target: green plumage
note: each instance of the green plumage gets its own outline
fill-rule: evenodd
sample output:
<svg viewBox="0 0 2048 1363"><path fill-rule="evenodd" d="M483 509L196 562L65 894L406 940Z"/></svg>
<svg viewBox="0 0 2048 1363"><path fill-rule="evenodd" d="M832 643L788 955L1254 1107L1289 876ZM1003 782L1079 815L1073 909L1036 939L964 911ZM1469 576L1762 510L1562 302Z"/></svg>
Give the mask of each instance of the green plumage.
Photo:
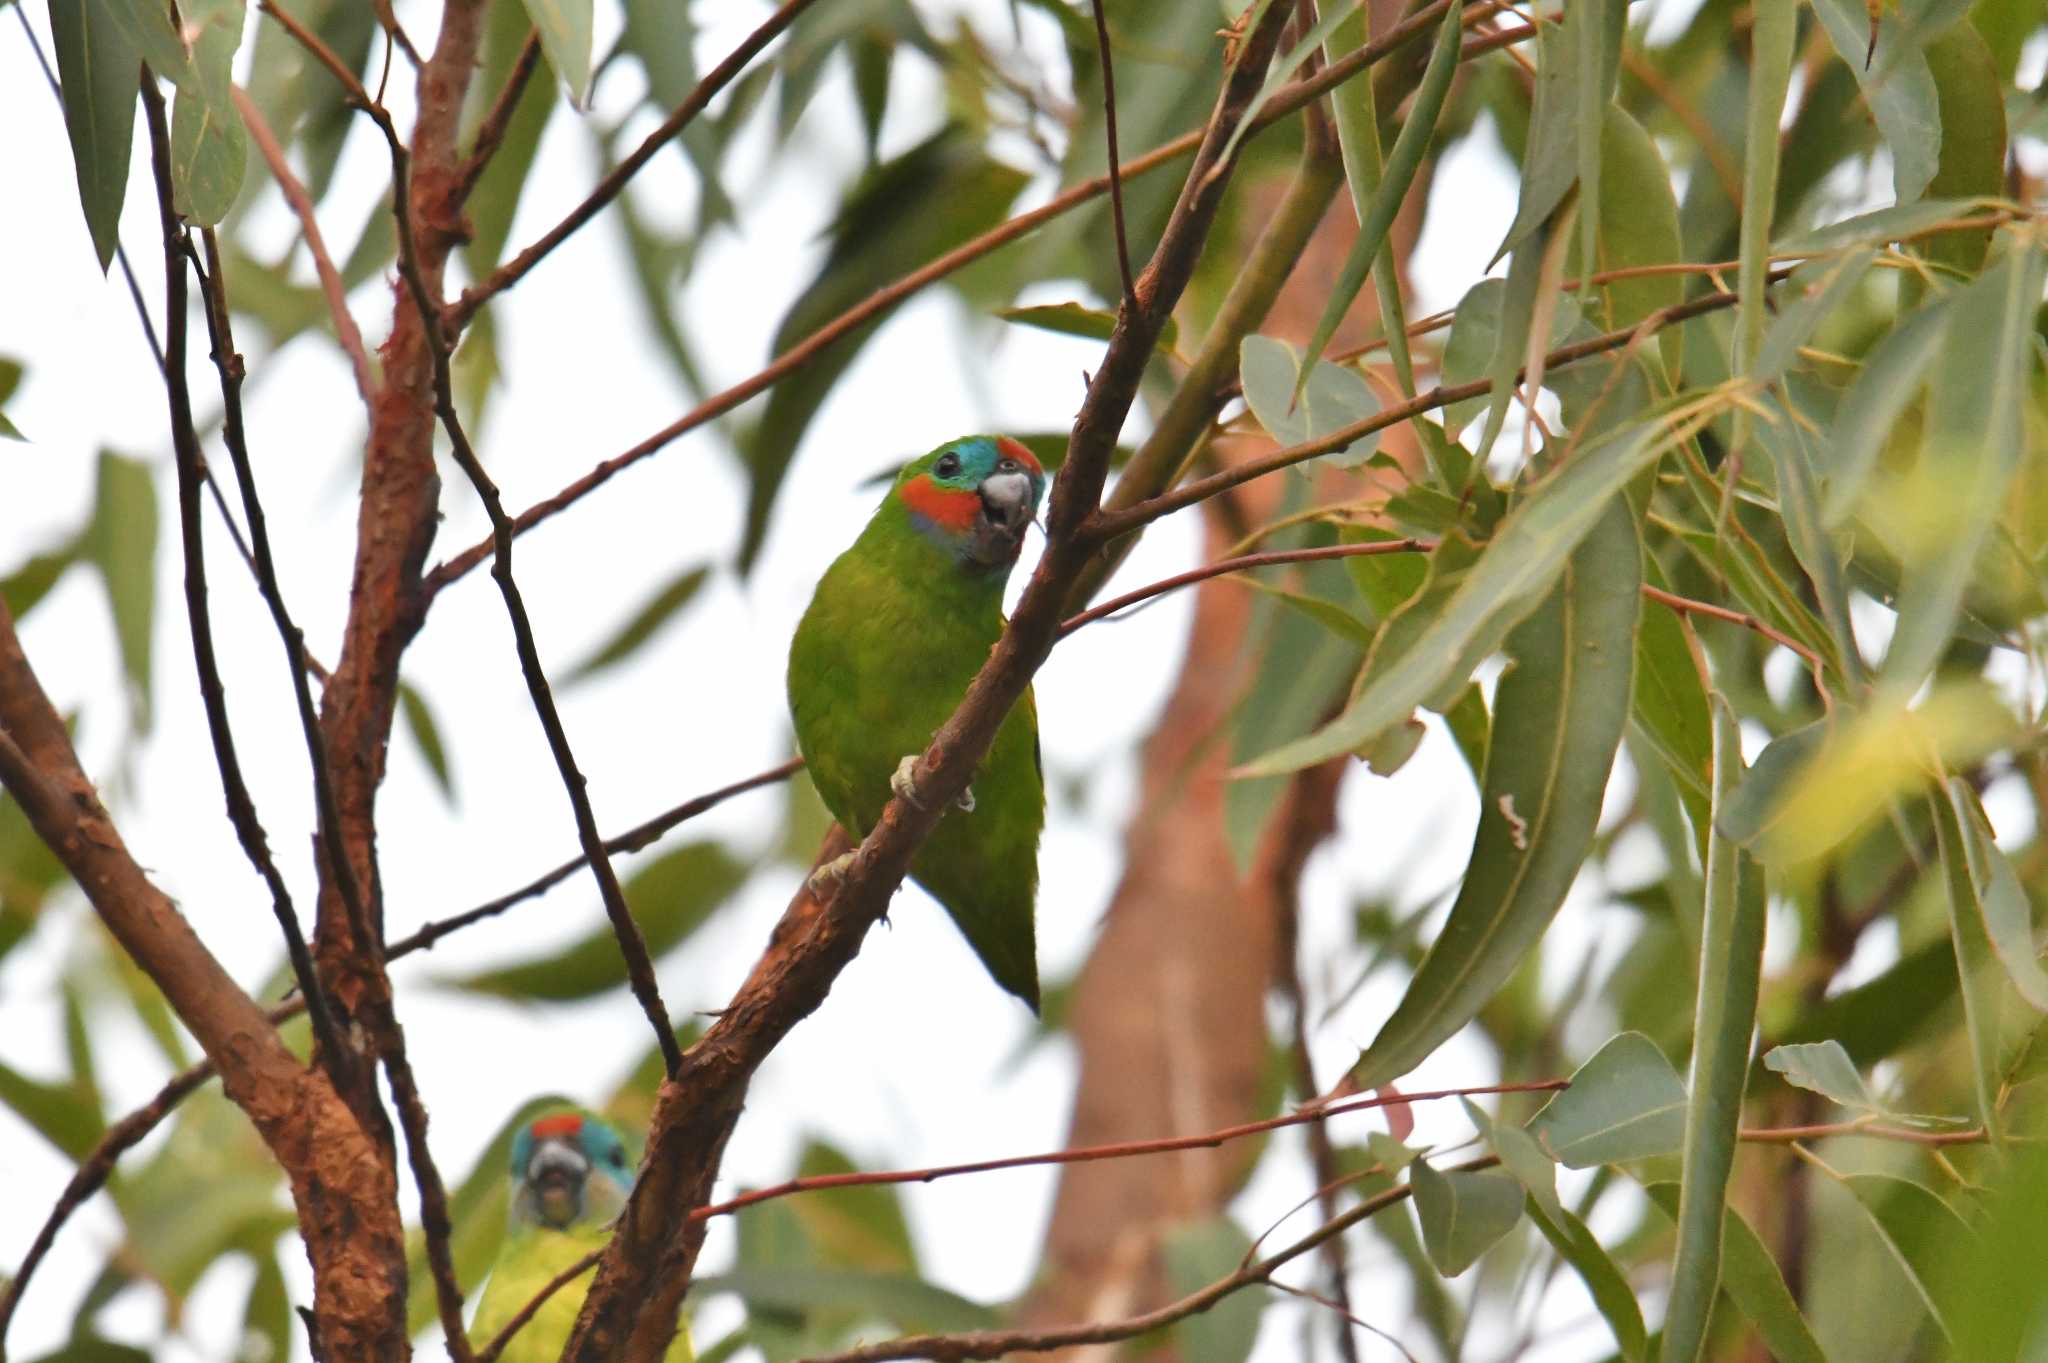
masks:
<svg viewBox="0 0 2048 1363"><path fill-rule="evenodd" d="M577 1226L559 1230L543 1226L517 1225L508 1232L484 1291L469 1334L479 1348L488 1343L554 1277L609 1240L613 1228L608 1224ZM509 1342L499 1363L558 1363L587 1294L591 1275L587 1274L555 1292ZM690 1363L693 1357L687 1329L682 1329L665 1356L664 1363Z"/></svg>
<svg viewBox="0 0 2048 1363"><path fill-rule="evenodd" d="M959 702L1002 631L1001 598L1016 546L996 565L966 557L967 530L952 533L912 509L906 487L929 505L975 493L942 485L931 476L935 460L987 440L974 438L944 446L907 467L857 540L825 573L796 631L789 658L788 690L797 739L811 779L828 809L857 838L867 835L891 797L891 776L904 756L922 753ZM1039 999L1033 914L1037 881L1037 852L1045 811L1034 704L1029 691L1004 722L971 782L972 811L950 807L912 862L911 876L945 907L998 984L1037 1010ZM1035 507L1042 476L1031 462L1031 505ZM1001 442L1004 451L1027 458L1012 442ZM946 514L969 515L965 504L954 504ZM954 482L976 474L972 463Z"/></svg>

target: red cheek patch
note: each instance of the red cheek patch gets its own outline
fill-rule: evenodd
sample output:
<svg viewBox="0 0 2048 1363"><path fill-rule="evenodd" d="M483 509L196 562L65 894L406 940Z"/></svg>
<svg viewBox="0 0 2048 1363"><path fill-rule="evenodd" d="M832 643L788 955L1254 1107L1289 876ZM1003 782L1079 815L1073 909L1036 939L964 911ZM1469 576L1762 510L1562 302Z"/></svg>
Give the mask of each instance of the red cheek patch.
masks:
<svg viewBox="0 0 2048 1363"><path fill-rule="evenodd" d="M564 1113L538 1119L532 1124L531 1131L535 1138L542 1139L573 1136L581 1131L582 1117L574 1113Z"/></svg>
<svg viewBox="0 0 2048 1363"><path fill-rule="evenodd" d="M904 484L901 494L906 505L912 512L949 531L964 533L972 528L980 508L980 498L972 491L948 489L935 484L928 475L921 475Z"/></svg>
<svg viewBox="0 0 2048 1363"><path fill-rule="evenodd" d="M1002 436L997 439L997 446L1001 453L1018 461L1035 474L1043 477L1043 470L1039 462L1027 446L1012 437Z"/></svg>

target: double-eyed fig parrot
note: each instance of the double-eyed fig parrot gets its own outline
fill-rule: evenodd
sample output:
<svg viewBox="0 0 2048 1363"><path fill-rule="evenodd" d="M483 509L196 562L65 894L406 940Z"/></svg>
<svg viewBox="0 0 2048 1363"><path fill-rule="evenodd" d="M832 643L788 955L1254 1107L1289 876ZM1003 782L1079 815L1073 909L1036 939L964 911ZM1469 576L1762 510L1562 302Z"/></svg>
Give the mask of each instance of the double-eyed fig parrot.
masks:
<svg viewBox="0 0 2048 1363"><path fill-rule="evenodd" d="M567 1104L545 1109L520 1129L513 1142L509 1172L511 1193L507 1231L469 1331L479 1349L490 1341L555 1277L607 1242L634 1182L636 1169L620 1132L594 1114ZM587 1274L557 1289L513 1337L500 1356L500 1363L557 1363L590 1288ZM686 1324L664 1355L664 1363L691 1363L693 1352Z"/></svg>
<svg viewBox="0 0 2048 1363"><path fill-rule="evenodd" d="M1047 483L1045 473L1028 448L1012 438L977 435L951 441L906 465L856 541L826 571L794 634L786 681L798 746L822 802L854 838L866 836L894 792L917 802L910 772L938 729L952 713L1002 632L1002 592ZM911 863L910 876L943 905L998 984L1037 1011L1039 1001L1034 922L1038 847L1046 809L1034 703L1029 690L1005 719L964 794L944 815ZM822 867L813 879L828 882L842 866Z"/></svg>

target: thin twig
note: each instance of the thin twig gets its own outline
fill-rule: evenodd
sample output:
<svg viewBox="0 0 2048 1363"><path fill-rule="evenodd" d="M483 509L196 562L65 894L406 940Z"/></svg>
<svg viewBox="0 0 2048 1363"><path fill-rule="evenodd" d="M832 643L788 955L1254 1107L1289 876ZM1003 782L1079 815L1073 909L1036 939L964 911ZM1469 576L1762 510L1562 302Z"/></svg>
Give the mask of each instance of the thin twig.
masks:
<svg viewBox="0 0 2048 1363"><path fill-rule="evenodd" d="M1377 1094L1299 1110L1274 1117L1230 1126L1199 1135L1120 1142L911 1170L839 1173L798 1178L691 1210L690 1219L705 1220L789 1195L835 1188L928 1183L946 1178L1019 1168L1082 1163L1218 1147L1237 1140L1292 1126L1321 1123L1330 1117L1405 1103L1508 1093L1555 1092L1569 1087L1569 1080L1558 1079L1479 1086L1383 1096Z"/></svg>
<svg viewBox="0 0 2048 1363"><path fill-rule="evenodd" d="M738 795L787 778L803 767L802 758L797 758L742 780L691 799L601 844L608 855L614 856L642 849L679 824ZM502 912L553 887L587 865L587 857L579 854L524 885L483 904L445 919L430 921L409 936L392 943L387 953L392 960L416 950L431 949L441 937Z"/></svg>
<svg viewBox="0 0 2048 1363"><path fill-rule="evenodd" d="M1645 596L1680 612L1706 616L1742 626L1797 654L1811 670L1816 688L1824 697L1827 693L1823 681L1823 662L1815 651L1751 614L1710 603L1677 595L1646 583L1641 588Z"/></svg>
<svg viewBox="0 0 2048 1363"><path fill-rule="evenodd" d="M1042 1352L1082 1345L1113 1343L1158 1330L1208 1310L1229 1295L1248 1286L1267 1284L1276 1270L1345 1231L1411 1196L1411 1185L1405 1184L1383 1191L1264 1259L1251 1263L1189 1295L1150 1312L1118 1320L1040 1330L983 1331L907 1336L838 1353L804 1359L801 1363L882 1363L902 1359L928 1359L940 1363L961 1363L965 1360L995 1359L1009 1353ZM1467 1172L1496 1167L1499 1159L1488 1155L1453 1166L1453 1171Z"/></svg>
<svg viewBox="0 0 2048 1363"><path fill-rule="evenodd" d="M1265 1285L1270 1288L1302 1299L1323 1307L1337 1314L1350 1323L1373 1334L1397 1350L1408 1363L1418 1363L1415 1357L1398 1338L1385 1330L1373 1325L1354 1312L1344 1301L1325 1296L1316 1292L1269 1278ZM1341 1238L1328 1243L1341 1244Z"/></svg>
<svg viewBox="0 0 2048 1363"><path fill-rule="evenodd" d="M521 535L581 500L616 475L806 367L817 355L915 293L1109 191L1107 175L1073 186L1039 207L1012 218L887 285L813 331L752 376L708 398L687 413L517 514L514 527ZM1279 122L1431 30L1448 6L1448 0L1435 0L1373 40L1309 78L1278 89L1252 121L1253 132ZM444 560L427 574L422 589L428 603L442 589L483 562L493 551L489 536ZM1124 179L1162 167L1197 150L1204 132L1198 128L1121 165ZM1487 0L1466 10L1468 22L1504 7L1495 0Z"/></svg>
<svg viewBox="0 0 2048 1363"><path fill-rule="evenodd" d="M472 149L457 174L455 202L459 205L468 199L498 149L541 54L539 32L535 29L530 31L501 89L478 127Z"/></svg>
<svg viewBox="0 0 2048 1363"><path fill-rule="evenodd" d="M1412 537L1405 539L1356 543L1257 553L1219 560L1138 588L1071 616L1061 624L1059 633L1062 638L1085 625L1117 613L1133 605L1196 583L1223 575L1266 566L1406 552L1425 552L1434 548L1434 541Z"/></svg>
<svg viewBox="0 0 2048 1363"><path fill-rule="evenodd" d="M783 4L704 77L662 124L614 167L566 217L482 281L468 289L445 310L444 329L452 338L487 301L518 283L531 270L614 199L649 160L674 137L773 40L816 0L784 0Z"/></svg>
<svg viewBox="0 0 2048 1363"><path fill-rule="evenodd" d="M200 485L204 459L193 418L187 376L187 255L191 248L172 202L169 125L154 75L144 70L139 84L147 121L163 245L166 301L165 384L178 486L179 519L184 559L184 596L199 691L230 820L246 857L266 884L298 987L307 1000L325 1064L346 1069L351 1053L340 1048L340 1036L294 908L290 891L273 857L241 769L227 712L225 691L214 646L206 586Z"/></svg>
<svg viewBox="0 0 2048 1363"><path fill-rule="evenodd" d="M1856 1136L1931 1147L1985 1143L1989 1139L1983 1127L1945 1131L1922 1130L1880 1123L1872 1117L1839 1122L1764 1128L1745 1128L1738 1133L1741 1140L1758 1143L1788 1143L1833 1137Z"/></svg>
<svg viewBox="0 0 2048 1363"><path fill-rule="evenodd" d="M1114 234L1125 304L1133 309L1138 305L1128 246L1119 161L1115 92L1110 38L1102 0L1091 0L1102 79L1108 175Z"/></svg>
<svg viewBox="0 0 2048 1363"><path fill-rule="evenodd" d="M337 340L350 362L359 394L367 405L373 400L376 384L362 335L346 303L347 288L326 246L309 193L293 172L284 151L257 105L238 84L230 87L231 96L255 144L299 222L336 331Z"/></svg>

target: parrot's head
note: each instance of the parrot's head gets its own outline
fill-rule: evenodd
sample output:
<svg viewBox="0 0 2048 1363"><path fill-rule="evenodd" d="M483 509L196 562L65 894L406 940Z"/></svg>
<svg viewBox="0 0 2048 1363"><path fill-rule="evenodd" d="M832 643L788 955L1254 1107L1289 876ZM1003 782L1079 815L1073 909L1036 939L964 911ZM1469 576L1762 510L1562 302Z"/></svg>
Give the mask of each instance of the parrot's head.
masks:
<svg viewBox="0 0 2048 1363"><path fill-rule="evenodd" d="M595 1115L581 1109L558 1107L542 1113L520 1129L513 1143L510 1167L512 1194L510 1214L512 1223L563 1229L586 1224L606 1225L617 1218L633 1185L635 1171L620 1133Z"/></svg>
<svg viewBox="0 0 2048 1363"><path fill-rule="evenodd" d="M1006 573L1018 557L1025 529L1033 520L1047 480L1043 469L1027 447L1010 437L977 435L951 441L909 464L899 474L892 493L905 506L913 527L969 567Z"/></svg>

